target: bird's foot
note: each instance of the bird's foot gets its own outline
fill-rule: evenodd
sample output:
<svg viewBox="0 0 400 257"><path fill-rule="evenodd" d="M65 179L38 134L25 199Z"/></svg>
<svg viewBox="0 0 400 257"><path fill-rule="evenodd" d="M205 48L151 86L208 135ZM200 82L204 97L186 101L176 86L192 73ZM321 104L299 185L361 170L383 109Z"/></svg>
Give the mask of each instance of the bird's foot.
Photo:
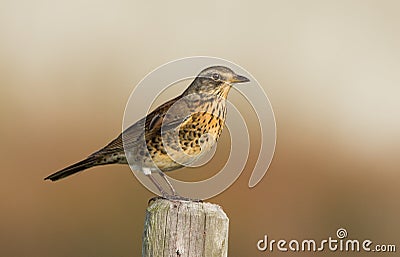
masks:
<svg viewBox="0 0 400 257"><path fill-rule="evenodd" d="M193 199L185 197L180 196L176 194L174 195L167 195L165 198L165 199L170 200L185 201L198 202L202 202L202 200L198 199Z"/></svg>
<svg viewBox="0 0 400 257"><path fill-rule="evenodd" d="M157 196L150 199L149 198L148 204L149 204L154 201L161 199L173 201L186 201L197 202L201 203L204 202L200 199L193 199L185 197L180 196L175 194L175 195L164 194L161 196Z"/></svg>

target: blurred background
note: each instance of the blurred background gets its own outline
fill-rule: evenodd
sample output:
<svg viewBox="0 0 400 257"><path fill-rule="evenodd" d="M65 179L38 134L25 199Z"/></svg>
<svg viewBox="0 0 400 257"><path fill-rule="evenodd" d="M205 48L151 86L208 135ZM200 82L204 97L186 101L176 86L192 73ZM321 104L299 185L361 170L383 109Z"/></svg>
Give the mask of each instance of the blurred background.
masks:
<svg viewBox="0 0 400 257"><path fill-rule="evenodd" d="M178 58L197 55L217 56L235 62L250 72L264 88L274 109L277 126L277 141L275 155L267 174L257 186L251 189L247 186L259 149L256 120L248 115L252 143L249 160L241 176L228 190L208 201L222 205L230 220L229 256L337 256L342 253L325 251L317 253L259 252L255 244L266 235L271 239L323 239L334 237L338 228L346 228L350 239L369 239L378 244L399 244L400 142L400 33L399 1L262 1L250 4L243 1L199 1L190 3L181 1L149 2L95 0L75 1L41 1L1 0L0 17L0 108L1 114L0 251L0 256L140 256L144 216L147 202L153 195L136 180L127 166L100 167L56 183L42 181L45 176L84 157L103 146L120 133L125 105L136 84L147 74L160 65ZM191 172L174 171L171 176L183 179L204 178L207 169L197 169ZM223 161L229 142L229 135L225 131L217 152ZM373 253L347 253L356 257ZM395 256L394 252L378 255Z"/></svg>

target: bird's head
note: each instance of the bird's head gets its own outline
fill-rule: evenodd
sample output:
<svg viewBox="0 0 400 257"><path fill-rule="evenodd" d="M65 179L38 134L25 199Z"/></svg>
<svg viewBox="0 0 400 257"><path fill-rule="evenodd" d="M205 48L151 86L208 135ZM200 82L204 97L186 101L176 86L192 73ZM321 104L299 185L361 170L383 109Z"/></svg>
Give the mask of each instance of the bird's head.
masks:
<svg viewBox="0 0 400 257"><path fill-rule="evenodd" d="M199 74L187 89L185 92L188 94L196 94L215 95L226 98L230 88L233 84L240 83L249 82L250 80L243 76L237 74L229 68L222 66L213 66L205 69L199 73Z"/></svg>

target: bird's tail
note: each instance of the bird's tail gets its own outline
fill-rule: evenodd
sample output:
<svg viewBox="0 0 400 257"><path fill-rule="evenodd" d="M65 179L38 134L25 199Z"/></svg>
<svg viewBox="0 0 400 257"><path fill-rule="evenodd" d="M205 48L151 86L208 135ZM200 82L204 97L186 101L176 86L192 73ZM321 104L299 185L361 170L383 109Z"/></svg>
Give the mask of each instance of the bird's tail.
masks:
<svg viewBox="0 0 400 257"><path fill-rule="evenodd" d="M98 157L93 156L89 156L89 157L83 160L65 168L53 174L52 174L45 178L45 180L57 181L58 180L66 177L76 173L95 166L99 165Z"/></svg>

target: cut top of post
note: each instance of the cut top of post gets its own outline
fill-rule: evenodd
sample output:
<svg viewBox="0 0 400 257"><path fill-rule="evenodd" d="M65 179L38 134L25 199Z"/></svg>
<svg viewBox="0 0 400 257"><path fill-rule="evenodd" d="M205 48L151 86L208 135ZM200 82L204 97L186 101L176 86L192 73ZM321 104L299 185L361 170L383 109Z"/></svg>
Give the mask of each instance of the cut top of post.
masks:
<svg viewBox="0 0 400 257"><path fill-rule="evenodd" d="M204 256L211 257L218 257L227 256L228 248L228 235L229 219L225 213L219 205L203 202L181 201L173 201L162 199L158 199L149 206L146 211L145 225L144 229L142 251L142 256L147 257L165 256L190 257Z"/></svg>

